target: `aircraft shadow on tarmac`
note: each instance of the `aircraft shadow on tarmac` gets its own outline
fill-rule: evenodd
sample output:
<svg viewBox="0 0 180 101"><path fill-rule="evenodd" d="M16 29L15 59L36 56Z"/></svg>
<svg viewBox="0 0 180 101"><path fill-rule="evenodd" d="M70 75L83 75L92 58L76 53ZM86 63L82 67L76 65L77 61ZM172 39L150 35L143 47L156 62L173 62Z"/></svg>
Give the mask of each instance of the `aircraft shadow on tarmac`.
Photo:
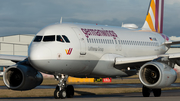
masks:
<svg viewBox="0 0 180 101"><path fill-rule="evenodd" d="M75 91L75 93L77 93L83 96L84 95L97 95L94 93L87 92L81 91Z"/></svg>
<svg viewBox="0 0 180 101"><path fill-rule="evenodd" d="M75 97L73 98L107 98L105 97L110 98L116 97L117 99L117 97L122 98L130 98L128 97L135 98L143 98L142 94L141 92L137 93L133 92L135 93L121 93L107 94L97 95L93 93L81 91L74 91L80 95L73 96ZM180 89L179 91L179 89L177 90L166 90L162 92L162 97L166 97L171 96L171 97L174 96L179 96ZM18 97L4 98L0 98L0 100L3 99L54 99L53 94L52 96L42 97ZM150 97L154 97L152 93Z"/></svg>
<svg viewBox="0 0 180 101"><path fill-rule="evenodd" d="M87 92L81 91L75 91L75 93L80 94L73 97L76 98L93 98L108 97L141 97L143 96L138 96L142 94L136 93L122 94L117 94L119 93L113 94L105 94L97 95L94 93ZM1 99L54 99L54 97L52 96L49 96L45 97L16 97L4 98L0 98Z"/></svg>

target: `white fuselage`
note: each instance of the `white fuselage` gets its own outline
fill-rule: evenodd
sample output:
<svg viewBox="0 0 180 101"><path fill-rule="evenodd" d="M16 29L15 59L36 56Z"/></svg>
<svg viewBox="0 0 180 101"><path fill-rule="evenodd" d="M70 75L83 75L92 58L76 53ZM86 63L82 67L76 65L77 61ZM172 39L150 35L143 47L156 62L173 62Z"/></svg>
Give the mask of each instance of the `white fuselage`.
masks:
<svg viewBox="0 0 180 101"><path fill-rule="evenodd" d="M93 71L95 71L95 68L100 61L103 56L107 54L113 54L119 57L133 57L144 56L157 55L164 54L168 49L163 43L168 40L164 39L161 34L153 32L147 32L139 30L136 30L118 27L114 27L94 25L76 24L71 24L66 23L62 24L57 24L49 26L45 28L38 32L36 36L43 36L39 40L41 41L36 42L32 41L31 45L29 47L28 53L28 57L32 66L38 70L46 73L55 74L61 73L73 76L83 75L87 76L88 75L93 75ZM70 42L64 41L67 39L62 38L64 42L60 41L57 41L59 34L61 37L66 36ZM44 41L44 36L48 36L55 37L55 39L49 40ZM118 76L124 75L122 71Z"/></svg>

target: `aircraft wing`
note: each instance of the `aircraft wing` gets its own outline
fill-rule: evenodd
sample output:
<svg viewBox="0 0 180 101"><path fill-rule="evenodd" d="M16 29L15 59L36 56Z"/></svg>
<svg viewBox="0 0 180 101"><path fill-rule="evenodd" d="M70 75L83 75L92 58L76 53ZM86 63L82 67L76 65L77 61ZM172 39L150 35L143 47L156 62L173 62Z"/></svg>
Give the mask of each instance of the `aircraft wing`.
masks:
<svg viewBox="0 0 180 101"><path fill-rule="evenodd" d="M130 66L128 67L140 64L143 64L147 62L155 60L159 58L175 59L180 59L180 53L173 53L171 54L164 54L160 55L148 56L136 57L132 57L118 58L115 59L115 66L118 66L124 68L122 67L126 67Z"/></svg>
<svg viewBox="0 0 180 101"><path fill-rule="evenodd" d="M179 59L180 57L180 53L172 53L170 54L166 54L168 55L170 59Z"/></svg>
<svg viewBox="0 0 180 101"><path fill-rule="evenodd" d="M171 45L180 44L180 41L174 41L170 42L165 42L164 45Z"/></svg>
<svg viewBox="0 0 180 101"><path fill-rule="evenodd" d="M158 58L157 54L156 56L150 56L136 57L132 57L120 58L116 58L115 65L120 65L133 63L137 63L142 62L151 61L157 58Z"/></svg>
<svg viewBox="0 0 180 101"><path fill-rule="evenodd" d="M4 55L0 54L0 59L5 60L10 60L14 62L18 62L22 61L27 58L27 56L23 56L13 55Z"/></svg>

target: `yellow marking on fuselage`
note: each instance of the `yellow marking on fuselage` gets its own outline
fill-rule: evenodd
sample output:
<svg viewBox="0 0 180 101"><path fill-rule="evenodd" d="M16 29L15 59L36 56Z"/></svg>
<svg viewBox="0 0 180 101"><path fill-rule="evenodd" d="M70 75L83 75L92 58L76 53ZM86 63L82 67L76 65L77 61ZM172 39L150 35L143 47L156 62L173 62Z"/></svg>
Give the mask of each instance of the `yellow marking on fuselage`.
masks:
<svg viewBox="0 0 180 101"><path fill-rule="evenodd" d="M67 55L69 51L68 49L65 49L66 53Z"/></svg>

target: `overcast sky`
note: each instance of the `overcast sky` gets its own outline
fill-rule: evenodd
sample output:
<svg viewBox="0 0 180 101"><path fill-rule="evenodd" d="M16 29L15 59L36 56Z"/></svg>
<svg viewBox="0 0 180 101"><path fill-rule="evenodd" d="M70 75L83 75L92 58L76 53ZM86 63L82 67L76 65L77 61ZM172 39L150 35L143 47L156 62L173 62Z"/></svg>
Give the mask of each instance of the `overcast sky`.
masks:
<svg viewBox="0 0 180 101"><path fill-rule="evenodd" d="M97 23L102 25L121 26L122 23L133 23L141 27L144 23L148 8L150 0L0 0L0 36L6 35L19 34L35 34L41 29L47 25L59 22L60 18L63 17L63 22L72 22L96 24ZM180 36L180 0L165 0L164 29L164 33L169 36Z"/></svg>

